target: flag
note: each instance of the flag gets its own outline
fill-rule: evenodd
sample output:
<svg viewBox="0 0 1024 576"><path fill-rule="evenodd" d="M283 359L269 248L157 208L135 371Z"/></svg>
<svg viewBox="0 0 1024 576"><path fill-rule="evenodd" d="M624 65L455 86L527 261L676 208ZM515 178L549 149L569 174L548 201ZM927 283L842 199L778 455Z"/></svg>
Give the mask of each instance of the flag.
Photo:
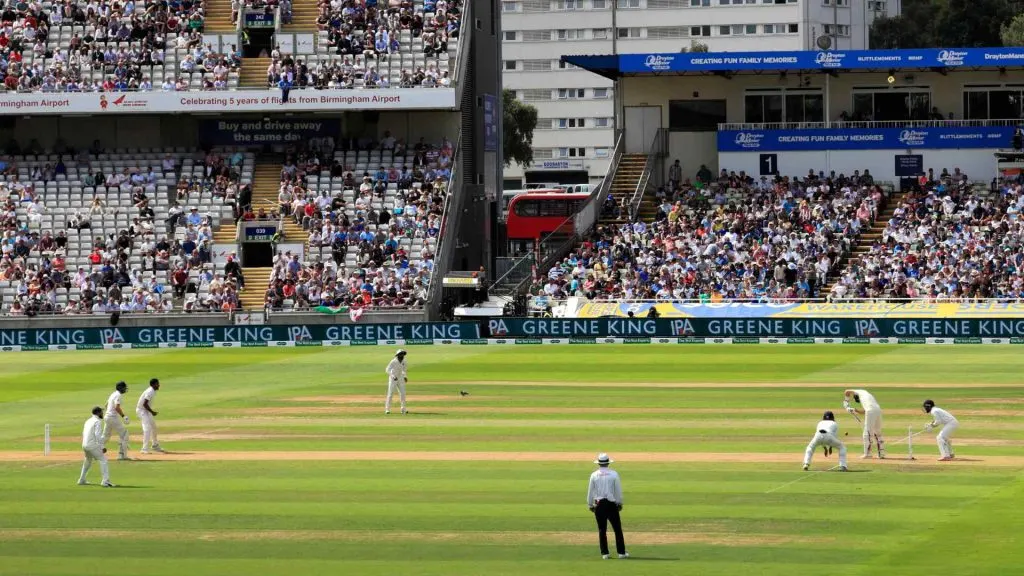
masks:
<svg viewBox="0 0 1024 576"><path fill-rule="evenodd" d="M329 306L319 306L315 308L315 311L326 314L338 314L343 313L349 311L349 308L346 306L339 306L335 307Z"/></svg>
<svg viewBox="0 0 1024 576"><path fill-rule="evenodd" d="M353 322L357 322L360 319L364 312L363 308L354 308L349 310L349 314L350 318Z"/></svg>

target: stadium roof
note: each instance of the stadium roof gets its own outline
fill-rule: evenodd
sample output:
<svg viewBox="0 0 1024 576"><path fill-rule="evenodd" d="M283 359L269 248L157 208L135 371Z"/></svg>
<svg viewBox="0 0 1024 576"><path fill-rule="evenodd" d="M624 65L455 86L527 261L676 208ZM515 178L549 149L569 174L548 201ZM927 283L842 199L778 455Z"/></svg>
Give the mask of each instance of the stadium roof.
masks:
<svg viewBox="0 0 1024 576"><path fill-rule="evenodd" d="M931 70L943 73L950 71L1013 68L1024 68L1024 48L999 48L914 49L902 50L806 51L689 53L651 53L608 55L562 55L563 61L611 79L627 76L688 75L713 74L725 75L741 73L752 74L787 72L833 72L901 70Z"/></svg>

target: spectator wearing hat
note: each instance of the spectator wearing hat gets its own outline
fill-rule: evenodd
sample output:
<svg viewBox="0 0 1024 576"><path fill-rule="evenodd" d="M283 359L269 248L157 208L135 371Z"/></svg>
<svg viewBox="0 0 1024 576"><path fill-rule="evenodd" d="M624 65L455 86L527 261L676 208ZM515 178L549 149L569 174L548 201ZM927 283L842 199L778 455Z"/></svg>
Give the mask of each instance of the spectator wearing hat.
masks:
<svg viewBox="0 0 1024 576"><path fill-rule="evenodd" d="M603 559L610 559L607 538L607 525L610 521L615 535L616 547L618 558L623 559L630 557L625 546L619 513L623 507L623 497L620 479L617 472L610 469L610 464L614 461L605 453L599 453L594 462L600 467L590 475L587 496L588 509L595 514L598 527L600 548Z"/></svg>

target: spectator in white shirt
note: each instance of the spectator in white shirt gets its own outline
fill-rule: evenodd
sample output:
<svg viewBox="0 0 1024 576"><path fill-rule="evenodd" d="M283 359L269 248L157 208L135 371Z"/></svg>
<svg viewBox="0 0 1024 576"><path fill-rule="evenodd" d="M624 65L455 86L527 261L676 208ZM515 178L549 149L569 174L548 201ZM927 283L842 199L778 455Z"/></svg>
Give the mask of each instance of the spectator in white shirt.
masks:
<svg viewBox="0 0 1024 576"><path fill-rule="evenodd" d="M942 427L936 438L937 443L941 456L939 461L949 461L954 459L954 454L951 441L951 436L959 428L959 423L957 419L947 411L936 406L934 402L930 399L923 402L923 411L933 416L933 421L927 425L927 431L937 427Z"/></svg>
<svg viewBox="0 0 1024 576"><path fill-rule="evenodd" d="M626 551L619 512L623 509L623 498L620 479L618 473L609 467L613 460L605 453L600 453L594 463L600 466L590 477L587 495L588 509L595 514L599 532L599 543L603 560L610 558L607 539L607 524L610 522L614 531L618 558L623 559L630 557Z"/></svg>

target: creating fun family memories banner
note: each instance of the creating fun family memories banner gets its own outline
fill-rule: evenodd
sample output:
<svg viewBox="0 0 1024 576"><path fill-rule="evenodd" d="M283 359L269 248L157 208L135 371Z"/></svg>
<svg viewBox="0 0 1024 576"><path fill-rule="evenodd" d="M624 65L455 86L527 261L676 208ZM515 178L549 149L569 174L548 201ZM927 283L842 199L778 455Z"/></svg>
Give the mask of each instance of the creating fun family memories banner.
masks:
<svg viewBox="0 0 1024 576"><path fill-rule="evenodd" d="M746 337L839 338L1024 338L1024 319L903 319L862 317L858 318L694 318L654 319L641 318L625 319L496 318L488 321L487 331L492 338L639 338L662 337L728 338Z"/></svg>
<svg viewBox="0 0 1024 576"><path fill-rule="evenodd" d="M63 346L80 349L101 348L123 345L133 348L184 347L212 347L216 344L232 344L240 347L263 346L278 342L291 343L296 346L321 344L325 342L343 342L350 345L377 344L381 341L402 341L408 343L436 340L471 340L480 338L480 325L472 322L426 323L309 325L253 326L153 327L64 328L54 329L0 329L0 350L15 347L22 350Z"/></svg>
<svg viewBox="0 0 1024 576"><path fill-rule="evenodd" d="M839 129L762 130L726 130L717 132L717 144L719 152L779 151L864 150L999 148L1011 148L1015 128L1011 126L994 127L939 127L917 128Z"/></svg>

